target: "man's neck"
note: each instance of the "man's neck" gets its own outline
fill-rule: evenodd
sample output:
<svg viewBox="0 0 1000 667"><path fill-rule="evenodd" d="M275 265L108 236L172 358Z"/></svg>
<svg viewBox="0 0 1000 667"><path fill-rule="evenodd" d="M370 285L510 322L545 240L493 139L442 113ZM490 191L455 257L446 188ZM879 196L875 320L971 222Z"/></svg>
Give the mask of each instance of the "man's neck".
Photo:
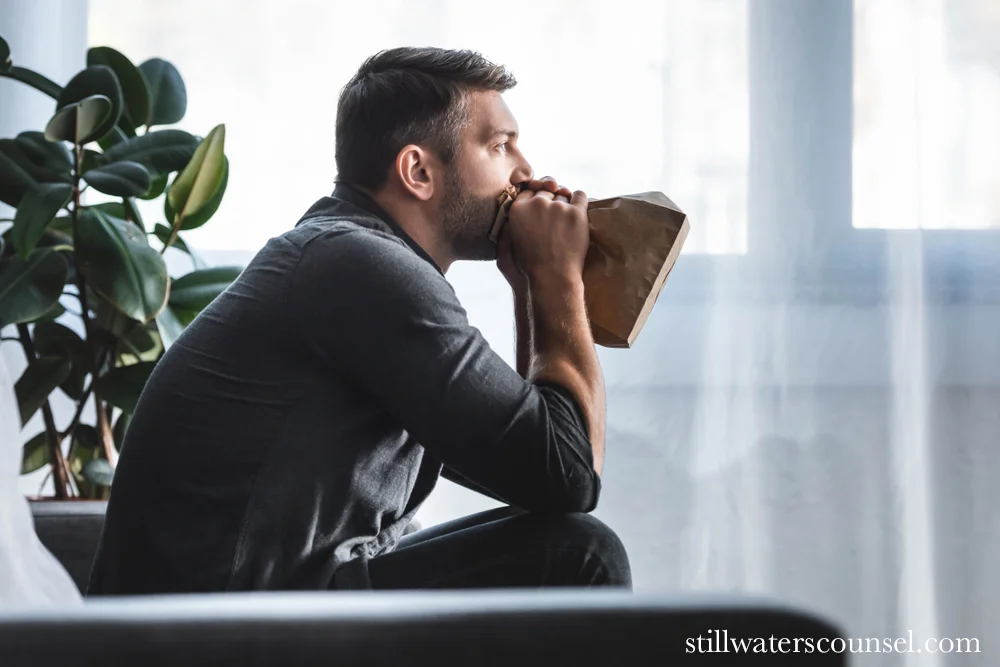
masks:
<svg viewBox="0 0 1000 667"><path fill-rule="evenodd" d="M362 188L358 188L388 213L402 230L427 253L443 272L447 271L455 260L450 248L441 236L439 226L429 216L426 208L413 203L408 203L386 191L375 192Z"/></svg>

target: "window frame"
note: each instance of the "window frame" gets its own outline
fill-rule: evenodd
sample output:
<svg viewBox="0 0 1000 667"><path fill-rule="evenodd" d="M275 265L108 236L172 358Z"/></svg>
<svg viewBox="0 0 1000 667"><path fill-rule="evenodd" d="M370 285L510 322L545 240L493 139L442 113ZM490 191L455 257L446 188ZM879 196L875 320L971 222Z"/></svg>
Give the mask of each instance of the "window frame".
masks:
<svg viewBox="0 0 1000 667"><path fill-rule="evenodd" d="M754 0L748 9L748 52L750 112L750 157L748 167L748 248L744 255L684 254L679 261L684 269L671 274L671 288L663 292L666 301L685 302L709 299L770 300L864 304L887 303L892 297L894 274L892 255L904 252L906 261L920 261L924 298L936 303L1000 303L1000 229L951 230L943 229L865 229L852 226L853 60L854 0ZM740 275L740 281L720 279L728 274Z"/></svg>

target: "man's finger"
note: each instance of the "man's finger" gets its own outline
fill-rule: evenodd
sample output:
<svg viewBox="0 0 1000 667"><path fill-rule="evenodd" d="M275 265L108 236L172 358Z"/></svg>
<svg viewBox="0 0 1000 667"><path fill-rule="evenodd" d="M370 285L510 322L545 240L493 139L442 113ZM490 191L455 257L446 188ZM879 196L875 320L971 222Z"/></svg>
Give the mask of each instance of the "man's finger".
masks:
<svg viewBox="0 0 1000 667"><path fill-rule="evenodd" d="M572 193L572 198L569 202L575 206L582 206L585 210L589 202L586 193L582 191L578 190Z"/></svg>
<svg viewBox="0 0 1000 667"><path fill-rule="evenodd" d="M527 187L532 190L537 191L543 190L551 192L555 192L559 187L557 182L553 177L547 176L541 179L533 180L529 181Z"/></svg>

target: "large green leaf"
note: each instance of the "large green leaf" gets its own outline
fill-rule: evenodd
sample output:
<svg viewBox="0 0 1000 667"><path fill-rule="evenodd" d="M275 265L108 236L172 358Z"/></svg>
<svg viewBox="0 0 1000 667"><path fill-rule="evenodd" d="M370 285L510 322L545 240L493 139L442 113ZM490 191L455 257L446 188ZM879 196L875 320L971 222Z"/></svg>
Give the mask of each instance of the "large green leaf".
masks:
<svg viewBox="0 0 1000 667"><path fill-rule="evenodd" d="M186 87L178 70L169 62L155 57L139 65L139 69L145 77L148 87L150 100L149 115L146 121L146 126L174 124L180 121L186 113L187 101Z"/></svg>
<svg viewBox="0 0 1000 667"><path fill-rule="evenodd" d="M9 70L12 64L9 46L2 36L0 36L0 71L4 71Z"/></svg>
<svg viewBox="0 0 1000 667"><path fill-rule="evenodd" d="M62 182L67 183L71 182L71 174L62 166L54 168L48 165L46 159L37 157L36 151L32 150L24 140L5 138L0 140L0 151L14 161L19 167L30 175L37 182Z"/></svg>
<svg viewBox="0 0 1000 667"><path fill-rule="evenodd" d="M30 149L23 140L5 138L0 140L0 151L10 159L36 182L60 182L67 183L71 182L71 175L64 167L52 168L46 165L46 159L36 159L36 153Z"/></svg>
<svg viewBox="0 0 1000 667"><path fill-rule="evenodd" d="M125 365L140 361L152 361L158 359L158 352L161 351L159 337L152 322L144 324L126 316L102 299L96 296L95 320L97 327L91 332L100 339L102 345L115 346L120 357Z"/></svg>
<svg viewBox="0 0 1000 667"><path fill-rule="evenodd" d="M88 304L95 314L94 321L98 328L94 333L103 330L110 336L100 342L110 345L115 343L117 339L123 336L135 326L142 326L141 322L127 316L106 300L88 289Z"/></svg>
<svg viewBox="0 0 1000 667"><path fill-rule="evenodd" d="M24 143L14 139L0 139L0 200L14 207L18 206L22 197L33 184L40 182L60 182L69 183L71 179L70 174L64 170L55 170L35 161L30 153L26 152Z"/></svg>
<svg viewBox="0 0 1000 667"><path fill-rule="evenodd" d="M130 365L142 362L154 362L160 358L164 350L158 331L148 329L145 325L131 330L125 338L119 339L122 345L119 349L128 351L120 351L119 358L121 365Z"/></svg>
<svg viewBox="0 0 1000 667"><path fill-rule="evenodd" d="M33 163L53 172L65 174L68 179L73 166L73 159L72 155L64 143L47 141L42 131L27 131L19 134L14 141L21 148L23 152Z"/></svg>
<svg viewBox="0 0 1000 667"><path fill-rule="evenodd" d="M84 210L78 227L77 250L81 263L81 270L94 290L127 316L145 323L153 319L166 303L168 287L167 268L160 254L149 246L145 233L135 225L91 207Z"/></svg>
<svg viewBox="0 0 1000 667"><path fill-rule="evenodd" d="M194 271L176 280L172 281L169 302L170 306L175 309L201 311L229 286L242 272L242 267L236 266L223 266Z"/></svg>
<svg viewBox="0 0 1000 667"><path fill-rule="evenodd" d="M0 78L8 78L19 81L36 89L54 99L58 99L62 91L62 87L40 74L31 70L16 66L12 66L6 70L0 69Z"/></svg>
<svg viewBox="0 0 1000 667"><path fill-rule="evenodd" d="M103 499L102 487L92 482L85 473L88 466L95 461L102 460L102 448L88 449L81 447L71 447L68 458L68 463L80 493L80 497L86 499ZM92 471L89 475L90 478L96 478Z"/></svg>
<svg viewBox="0 0 1000 667"><path fill-rule="evenodd" d="M67 215L57 217L53 220L48 229L49 232L54 232L60 235L60 236L69 237L69 241L72 242L73 229L71 216Z"/></svg>
<svg viewBox="0 0 1000 667"><path fill-rule="evenodd" d="M168 174L162 174L153 177L149 190L138 198L145 200L154 200L163 194L166 188L168 181Z"/></svg>
<svg viewBox="0 0 1000 667"><path fill-rule="evenodd" d="M113 482L114 472L114 468L106 459L100 458L96 458L86 463L83 469L82 474L87 481L100 486L111 486Z"/></svg>
<svg viewBox="0 0 1000 667"><path fill-rule="evenodd" d="M229 165L228 158L224 158L223 171L221 182L216 191L202 209L190 215L186 215L182 220L180 229L184 231L192 230L201 226L210 219L217 212L227 188L229 173Z"/></svg>
<svg viewBox="0 0 1000 667"><path fill-rule="evenodd" d="M81 489L83 497L92 497L92 491L87 488L91 484L85 480L82 474L85 465L96 458L100 455L100 450L96 448L92 449L84 447L71 446L67 457L70 469L73 475Z"/></svg>
<svg viewBox="0 0 1000 667"><path fill-rule="evenodd" d="M63 207L67 205L72 195L73 189L70 184L58 183L40 183L31 187L26 193L17 209L11 233L11 239L15 249L22 257L27 258L43 235L47 227Z"/></svg>
<svg viewBox="0 0 1000 667"><path fill-rule="evenodd" d="M51 222L36 245L35 251L45 248L55 251L65 253L67 261L72 261L71 253L73 245L71 236L60 229L55 228L61 223L62 215ZM14 248L11 236L13 229L9 227L0 237L6 244L8 254L14 254ZM74 283L72 267L69 267L67 282Z"/></svg>
<svg viewBox="0 0 1000 667"><path fill-rule="evenodd" d="M57 104L57 109L61 109L97 95L107 98L111 105L110 112L105 116L100 124L94 129L93 136L89 141L100 139L111 132L121 117L124 107L124 101L121 86L117 77L111 68L103 65L89 66L80 72L67 83L59 97Z"/></svg>
<svg viewBox="0 0 1000 667"><path fill-rule="evenodd" d="M179 129L167 129L147 133L121 143L106 151L100 159L102 164L126 160L140 163L152 173L160 175L182 170L190 161L199 143L198 139L189 133Z"/></svg>
<svg viewBox="0 0 1000 667"><path fill-rule="evenodd" d="M44 314L35 320L36 323L45 322L53 322L60 317L67 311L58 301Z"/></svg>
<svg viewBox="0 0 1000 667"><path fill-rule="evenodd" d="M177 339L181 335L186 325L174 310L168 305L157 315L156 320L159 333L165 350L169 348Z"/></svg>
<svg viewBox="0 0 1000 667"><path fill-rule="evenodd" d="M119 125L115 125L107 134L97 141L103 152L113 147L128 140L129 138L134 136L134 132L126 133L121 129ZM119 123L124 123L124 120L120 120Z"/></svg>
<svg viewBox="0 0 1000 667"><path fill-rule="evenodd" d="M84 173L83 177L86 182L100 192L114 196L123 197L134 197L144 195L149 189L151 185L151 177L149 171L142 165L136 162L128 161L122 161L109 164Z"/></svg>
<svg viewBox="0 0 1000 667"><path fill-rule="evenodd" d="M225 125L219 125L214 128L198 146L188 164L169 187L166 199L166 208L169 224L174 225L178 216L182 221L182 229L188 229L183 224L184 219L203 215L220 189L224 189L228 174L227 161L224 153L225 143Z"/></svg>
<svg viewBox="0 0 1000 667"><path fill-rule="evenodd" d="M125 56L113 48L107 47L94 47L88 50L87 59L87 66L104 65L112 69L117 77L122 90L124 101L124 117L132 130L145 124L149 113L149 96L148 87L144 76L134 64Z"/></svg>
<svg viewBox="0 0 1000 667"><path fill-rule="evenodd" d="M86 148L82 149L82 157L81 172L87 171L94 168L101 166L104 153Z"/></svg>
<svg viewBox="0 0 1000 667"><path fill-rule="evenodd" d="M144 223L139 212L134 199L130 197L125 197L121 201L109 202L96 205L92 207L103 212L108 215L134 223L140 229L145 231Z"/></svg>
<svg viewBox="0 0 1000 667"><path fill-rule="evenodd" d="M0 326L18 323L26 323L44 315L56 305L66 280L68 268L65 258L60 254L50 249L37 249L26 259L16 256L8 256L0 265Z"/></svg>
<svg viewBox="0 0 1000 667"><path fill-rule="evenodd" d="M45 402L53 390L66 380L71 371L71 365L68 360L56 357L40 357L29 364L20 378L15 384L15 391L19 405L22 428Z"/></svg>
<svg viewBox="0 0 1000 667"><path fill-rule="evenodd" d="M86 343L76 332L61 324L48 321L36 323L32 335L36 350L39 355L47 357L57 357L69 360L72 365L72 370L64 382L60 384L60 388L73 400L77 400L82 396L85 380L92 366L88 359Z"/></svg>
<svg viewBox="0 0 1000 667"><path fill-rule="evenodd" d="M24 444L22 457L21 474L28 474L34 472L49 463L49 451L47 437L45 431L37 434Z"/></svg>
<svg viewBox="0 0 1000 667"><path fill-rule="evenodd" d="M157 341L155 333L151 332L147 325L140 325L130 328L121 339L124 344L134 353L142 354L154 350L157 346Z"/></svg>
<svg viewBox="0 0 1000 667"><path fill-rule="evenodd" d="M73 433L73 446L84 449L91 450L97 449L101 444L101 439L97 430L93 425L85 424L78 424Z"/></svg>
<svg viewBox="0 0 1000 667"><path fill-rule="evenodd" d="M129 196L125 196L122 200L124 212L125 212L124 218L129 221L135 224L145 233L146 231L145 225L134 197Z"/></svg>
<svg viewBox="0 0 1000 667"><path fill-rule="evenodd" d="M12 157L0 149L0 201L12 207L17 207L27 190L38 181Z"/></svg>
<svg viewBox="0 0 1000 667"><path fill-rule="evenodd" d="M157 362L142 362L126 366L121 366L114 368L100 378L98 388L102 399L114 406L130 414L134 413L136 404L145 385Z"/></svg>
<svg viewBox="0 0 1000 667"><path fill-rule="evenodd" d="M108 133L107 123L113 116L113 107L111 101L103 95L94 95L59 109L49 121L45 130L45 137L51 141L66 141L80 145L96 140Z"/></svg>

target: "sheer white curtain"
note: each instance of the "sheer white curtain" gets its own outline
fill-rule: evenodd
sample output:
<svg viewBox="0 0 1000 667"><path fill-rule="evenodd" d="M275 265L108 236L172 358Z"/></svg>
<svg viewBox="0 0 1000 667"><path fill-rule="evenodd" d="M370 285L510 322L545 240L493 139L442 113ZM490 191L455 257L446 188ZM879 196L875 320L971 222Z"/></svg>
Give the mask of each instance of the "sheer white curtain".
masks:
<svg viewBox="0 0 1000 667"><path fill-rule="evenodd" d="M37 494L38 484L18 484L21 458L21 443L37 430L22 429L13 385L26 365L21 351L10 344L4 344L0 353L0 607L31 605L73 605L82 603L80 594L71 578L35 535L30 510L24 494ZM87 3L79 0L48 0L38 3L15 0L0 0L0 32L9 43L18 64L39 70L56 80L65 81L83 65L85 60ZM0 137L12 137L22 131L42 127L54 109L51 99L18 83L0 79ZM0 203L0 218L8 218L9 208ZM3 331L5 336L14 332L12 327ZM61 16L63 20L53 21L52 16ZM9 226L0 222L0 231Z"/></svg>
<svg viewBox="0 0 1000 667"><path fill-rule="evenodd" d="M225 121L232 168L229 192L217 218L188 238L207 254L243 260L332 187L335 100L339 89L367 55L402 43L474 48L511 68L521 84L506 97L521 125L524 149L536 168L596 197L655 189L664 191L689 212L694 232L645 330L631 351L602 351L609 392L609 442L600 516L620 533L632 556L637 590L720 589L760 592L798 602L834 618L854 637L979 637L982 653L974 655L858 655L856 664L995 664L997 653L986 634L1000 622L1000 576L992 565L1000 546L1000 492L992 480L1000 462L1000 345L997 338L1000 201L1000 54L995 47L1000 21L996 0L771 0L549 1L527 10L456 0L346 2L175 1L167 13L153 0L91 0L90 41L115 46L137 61L159 55L176 63L189 85L189 112L183 126L197 133ZM510 296L491 265L460 265L448 274L476 324L504 357L512 359ZM430 524L491 505L444 482L419 516Z"/></svg>

